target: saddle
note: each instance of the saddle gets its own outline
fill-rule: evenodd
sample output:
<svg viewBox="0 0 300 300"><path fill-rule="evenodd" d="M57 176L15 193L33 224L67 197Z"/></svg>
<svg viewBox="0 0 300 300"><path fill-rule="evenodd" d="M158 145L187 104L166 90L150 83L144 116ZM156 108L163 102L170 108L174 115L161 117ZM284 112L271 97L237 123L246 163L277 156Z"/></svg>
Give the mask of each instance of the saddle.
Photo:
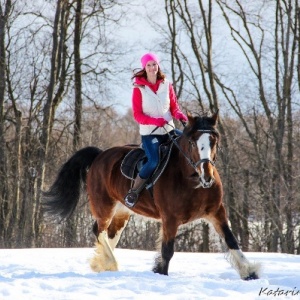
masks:
<svg viewBox="0 0 300 300"><path fill-rule="evenodd" d="M127 179L134 180L140 171L143 166L147 161L147 157L143 148L139 146L138 148L131 150L124 158L121 164L121 172ZM171 140L167 142L160 145L160 159L158 165L151 176L147 181L146 189L150 189L156 182L159 178L163 172L169 160L171 151L173 146Z"/></svg>

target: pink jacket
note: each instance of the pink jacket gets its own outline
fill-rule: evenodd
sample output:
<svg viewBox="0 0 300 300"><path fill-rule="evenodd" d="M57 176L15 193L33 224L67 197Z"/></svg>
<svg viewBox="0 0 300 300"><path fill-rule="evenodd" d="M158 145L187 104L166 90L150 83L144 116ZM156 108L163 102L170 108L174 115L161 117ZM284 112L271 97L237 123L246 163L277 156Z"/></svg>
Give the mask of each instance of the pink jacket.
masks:
<svg viewBox="0 0 300 300"><path fill-rule="evenodd" d="M134 119L140 124L147 125L157 125L157 118L152 117L148 115L143 112L142 103L142 94L139 88L135 87L133 90L132 99L132 106ZM177 119L187 120L186 116L182 113L178 105L176 96L172 85L169 83L170 112L173 117ZM137 77L135 81L136 85L148 86L154 93L156 93L162 80L157 80L156 84L152 84L144 78Z"/></svg>

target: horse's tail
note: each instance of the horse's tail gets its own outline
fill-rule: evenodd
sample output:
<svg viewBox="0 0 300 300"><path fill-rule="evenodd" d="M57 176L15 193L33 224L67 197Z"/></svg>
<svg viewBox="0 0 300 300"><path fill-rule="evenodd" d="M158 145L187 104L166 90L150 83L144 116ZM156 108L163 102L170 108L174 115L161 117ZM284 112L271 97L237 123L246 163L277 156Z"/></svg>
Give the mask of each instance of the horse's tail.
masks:
<svg viewBox="0 0 300 300"><path fill-rule="evenodd" d="M42 203L44 212L50 215L55 215L63 219L72 215L79 201L82 184L86 182L87 171L90 167L97 156L103 151L95 147L86 147L76 152L61 168L53 184L48 191L43 192L42 197Z"/></svg>

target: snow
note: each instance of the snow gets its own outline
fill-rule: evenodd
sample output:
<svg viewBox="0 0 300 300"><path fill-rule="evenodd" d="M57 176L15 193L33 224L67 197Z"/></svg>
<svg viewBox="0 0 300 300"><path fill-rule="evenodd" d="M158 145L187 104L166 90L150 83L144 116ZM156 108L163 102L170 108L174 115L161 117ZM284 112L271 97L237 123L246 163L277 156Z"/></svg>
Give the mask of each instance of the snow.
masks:
<svg viewBox="0 0 300 300"><path fill-rule="evenodd" d="M202 299L231 299L300 299L300 257L295 255L272 253L244 253L249 260L262 263L263 269L261 279L252 281L243 281L225 259L225 253L175 253L170 263L169 276L154 274L151 270L156 252L136 250L116 249L115 254L119 262L119 272L94 273L90 270L88 261L93 255L93 248L45 249L0 249L0 299L6 300L13 299L32 300L47 299L55 300L134 299ZM289 296L282 295L284 293Z"/></svg>

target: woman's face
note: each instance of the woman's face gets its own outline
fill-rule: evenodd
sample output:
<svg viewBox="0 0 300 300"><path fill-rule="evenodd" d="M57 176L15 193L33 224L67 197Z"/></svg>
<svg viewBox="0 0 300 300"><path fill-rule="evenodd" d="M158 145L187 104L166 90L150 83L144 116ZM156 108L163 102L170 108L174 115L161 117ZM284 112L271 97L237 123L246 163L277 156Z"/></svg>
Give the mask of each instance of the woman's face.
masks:
<svg viewBox="0 0 300 300"><path fill-rule="evenodd" d="M148 76L152 77L157 75L158 69L159 67L156 61L152 60L148 62L147 63L145 67L145 68L147 75Z"/></svg>

